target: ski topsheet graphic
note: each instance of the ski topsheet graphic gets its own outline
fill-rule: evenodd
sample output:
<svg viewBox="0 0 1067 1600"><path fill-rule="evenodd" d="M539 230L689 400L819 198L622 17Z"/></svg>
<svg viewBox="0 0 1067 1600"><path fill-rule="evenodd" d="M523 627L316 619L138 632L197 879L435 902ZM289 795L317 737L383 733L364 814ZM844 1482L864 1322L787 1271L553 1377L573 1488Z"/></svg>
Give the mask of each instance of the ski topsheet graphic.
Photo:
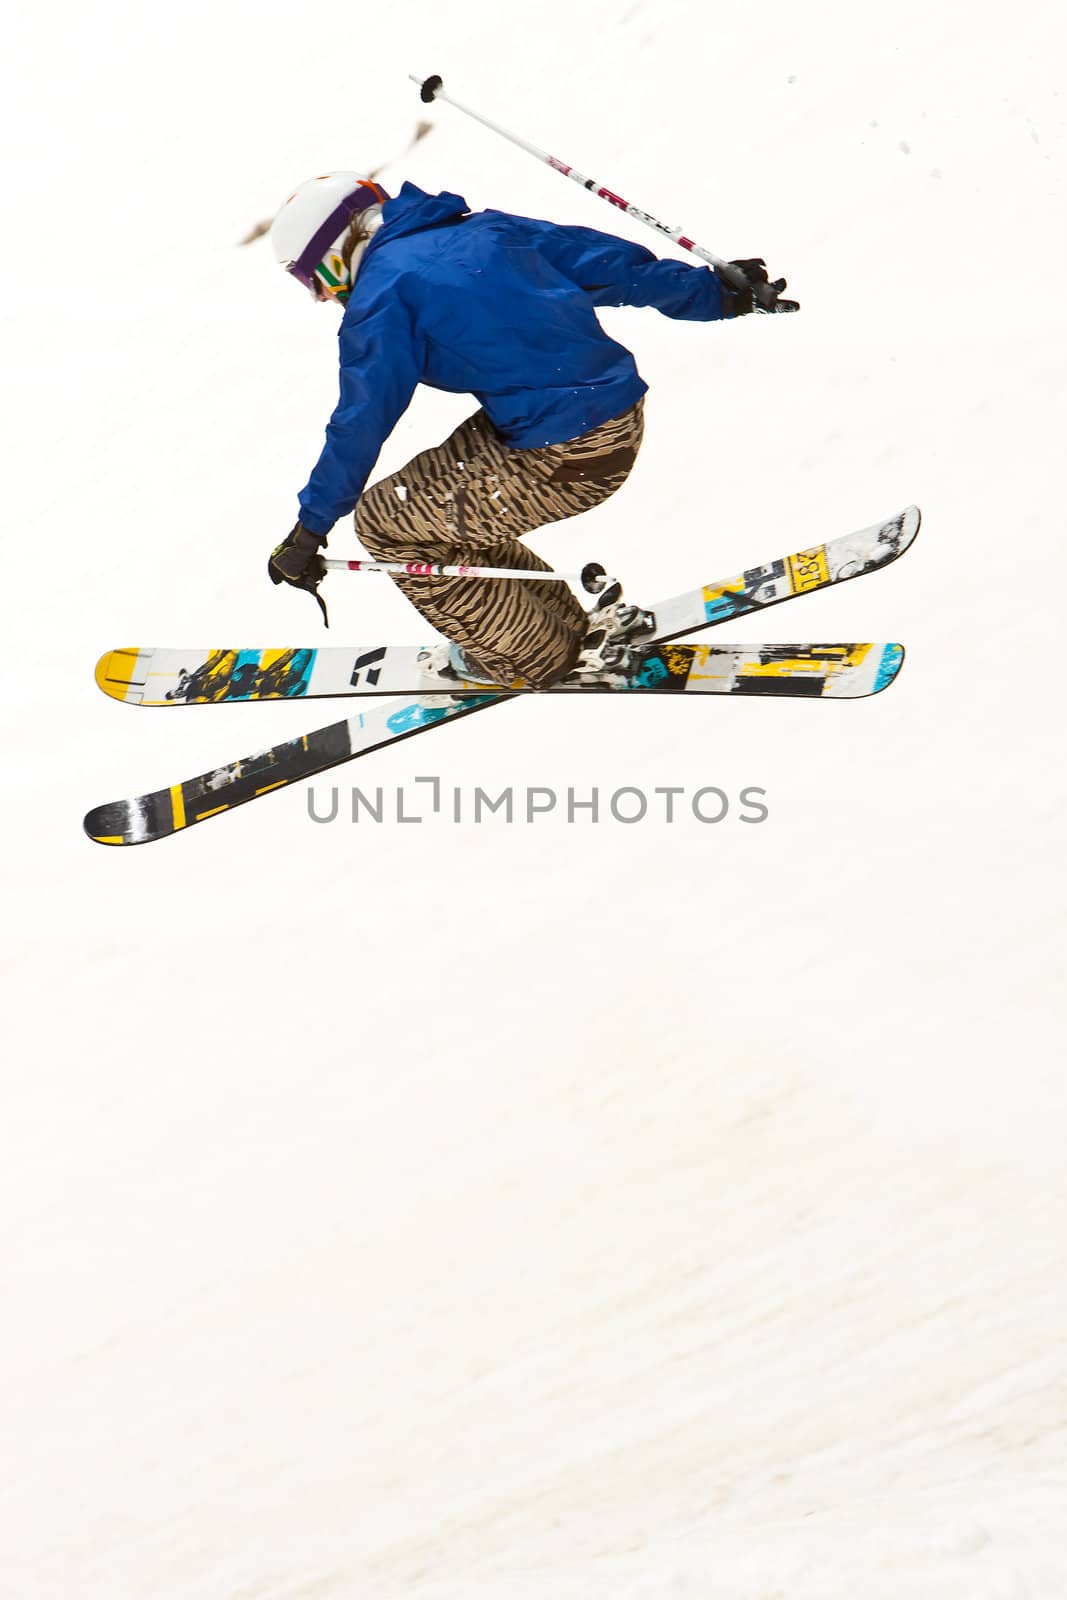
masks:
<svg viewBox="0 0 1067 1600"><path fill-rule="evenodd" d="M88 812L84 830L97 842L110 844L147 843L383 746L515 697L509 688L460 693L455 690L420 695L400 704L386 703L316 731L155 792L107 804ZM716 625L879 569L901 555L915 539L920 521L919 509L912 507L886 522L667 600L654 608L655 627L640 652L665 664L670 653L656 648L691 631ZM718 677L764 687L704 689L714 693L788 693L810 698L835 696L828 683L844 685L849 673L859 673L849 694L873 694L891 682L903 660L901 646L728 646L722 652L736 659ZM158 699L150 670L137 679L140 659L184 652L111 651L98 666L98 681L109 695L143 704L167 704L165 688ZM248 652L266 660L282 693L287 676L302 681L304 665L293 667L298 652ZM204 652L200 662L171 663L173 685L208 667L198 681L198 694L209 685L211 652ZM823 652L821 678L812 657L774 659L774 650L798 651ZM704 665L714 659L714 648L691 647L682 690L702 648ZM193 703L211 703L216 697L209 691ZM305 654L331 656L334 650ZM856 688L865 673L868 686ZM853 661L848 652L864 652ZM788 670L790 660L802 670Z"/></svg>
<svg viewBox="0 0 1067 1600"><path fill-rule="evenodd" d="M441 647L387 646L368 649L335 647L276 650L213 650L200 660L196 651L116 650L103 657L97 667L97 680L108 694L142 706L198 705L303 698L433 694L485 695L487 685L462 679L434 664ZM856 698L880 692L894 678L902 663L903 647L898 644L786 644L760 645L668 643L629 650L626 665L591 682L563 681L541 693L631 692L646 693L755 694ZM533 692L520 680L488 686L509 693Z"/></svg>

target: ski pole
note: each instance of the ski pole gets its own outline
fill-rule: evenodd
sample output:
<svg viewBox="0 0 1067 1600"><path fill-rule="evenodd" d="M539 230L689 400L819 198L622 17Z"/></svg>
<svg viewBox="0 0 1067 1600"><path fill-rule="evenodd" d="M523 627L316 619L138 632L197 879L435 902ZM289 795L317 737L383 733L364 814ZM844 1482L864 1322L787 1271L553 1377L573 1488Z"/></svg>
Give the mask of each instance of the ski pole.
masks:
<svg viewBox="0 0 1067 1600"><path fill-rule="evenodd" d="M669 226L561 160L495 123L444 92L443 81L438 74L424 79L409 73L409 80L420 85L421 100L428 104L437 99L444 101L627 214L667 237L707 263L737 288L752 289L757 304L765 311L775 311L778 292L772 284L753 285L742 271L692 240L679 228Z"/></svg>
<svg viewBox="0 0 1067 1600"><path fill-rule="evenodd" d="M432 123L420 120L416 125L413 136L406 147L400 154L392 156L365 174L367 178L374 179L384 169L407 156L410 152L432 129ZM262 220L252 227L238 243L243 246L254 242L270 231L274 217Z"/></svg>
<svg viewBox="0 0 1067 1600"><path fill-rule="evenodd" d="M532 570L471 565L453 565L425 562L393 562L362 559L352 560L323 558L326 570L386 573L418 577L494 578L531 581L571 581L580 583L587 592L596 595L603 595L615 582L598 563L588 563L578 574L548 570Z"/></svg>

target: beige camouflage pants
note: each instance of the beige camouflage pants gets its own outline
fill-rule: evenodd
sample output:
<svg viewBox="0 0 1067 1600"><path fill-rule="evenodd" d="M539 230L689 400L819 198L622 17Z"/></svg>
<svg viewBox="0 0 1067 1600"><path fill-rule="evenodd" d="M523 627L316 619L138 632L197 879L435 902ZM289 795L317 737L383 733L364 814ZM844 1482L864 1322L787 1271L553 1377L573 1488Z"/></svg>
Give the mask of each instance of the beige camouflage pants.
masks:
<svg viewBox="0 0 1067 1600"><path fill-rule="evenodd" d="M519 450L507 446L480 409L443 442L365 491L355 511L356 534L373 559L499 566L548 571L549 565L519 541L523 534L597 506L622 486L634 464L643 434L643 397L632 410L575 440L542 448ZM522 676L536 686L547 686L573 667L585 628L585 612L565 583L407 576L393 580L432 625L471 654L490 675L503 681Z"/></svg>

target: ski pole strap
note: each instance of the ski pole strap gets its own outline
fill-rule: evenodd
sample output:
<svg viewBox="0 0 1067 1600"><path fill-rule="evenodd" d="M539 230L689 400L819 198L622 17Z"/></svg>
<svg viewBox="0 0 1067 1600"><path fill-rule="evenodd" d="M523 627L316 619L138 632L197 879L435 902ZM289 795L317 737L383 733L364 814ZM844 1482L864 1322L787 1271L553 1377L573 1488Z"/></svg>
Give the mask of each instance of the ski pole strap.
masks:
<svg viewBox="0 0 1067 1600"><path fill-rule="evenodd" d="M326 571L376 572L413 577L495 578L522 581L572 581L580 584L589 593L600 594L611 586L614 580L609 579L604 568L597 563L588 563L580 573L466 565L453 565L425 562L392 562L363 559L349 560L323 558Z"/></svg>
<svg viewBox="0 0 1067 1600"><path fill-rule="evenodd" d="M753 288L744 274L727 261L696 243L679 228L671 227L563 161L497 124L445 93L441 77L437 74L421 80L417 75L409 74L410 80L420 85L421 98L425 104L441 99L506 139L563 175L657 232L669 238L711 266L733 286L743 289ZM755 300L765 310L773 310L776 292L769 284L753 289Z"/></svg>

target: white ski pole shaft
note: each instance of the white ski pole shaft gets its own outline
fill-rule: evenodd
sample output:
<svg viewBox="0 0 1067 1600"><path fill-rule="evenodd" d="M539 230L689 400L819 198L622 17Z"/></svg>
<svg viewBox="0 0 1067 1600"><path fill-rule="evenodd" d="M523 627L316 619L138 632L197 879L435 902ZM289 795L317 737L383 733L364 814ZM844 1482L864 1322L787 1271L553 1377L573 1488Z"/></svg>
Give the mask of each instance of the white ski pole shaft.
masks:
<svg viewBox="0 0 1067 1600"><path fill-rule="evenodd" d="M409 73L410 80L420 85L421 97L424 103L443 100L607 202L670 239L714 268L734 285L741 288L750 287L746 277L728 262L696 243L679 228L671 227L563 161L500 126L444 92L441 77L436 75L424 79Z"/></svg>
<svg viewBox="0 0 1067 1600"><path fill-rule="evenodd" d="M588 563L580 573L464 565L452 565L424 562L386 562L363 559L352 560L323 558L327 571L348 571L385 573L414 577L496 578L523 581L572 581L581 584L590 593L599 594L611 584L605 573L605 569L596 563Z"/></svg>

